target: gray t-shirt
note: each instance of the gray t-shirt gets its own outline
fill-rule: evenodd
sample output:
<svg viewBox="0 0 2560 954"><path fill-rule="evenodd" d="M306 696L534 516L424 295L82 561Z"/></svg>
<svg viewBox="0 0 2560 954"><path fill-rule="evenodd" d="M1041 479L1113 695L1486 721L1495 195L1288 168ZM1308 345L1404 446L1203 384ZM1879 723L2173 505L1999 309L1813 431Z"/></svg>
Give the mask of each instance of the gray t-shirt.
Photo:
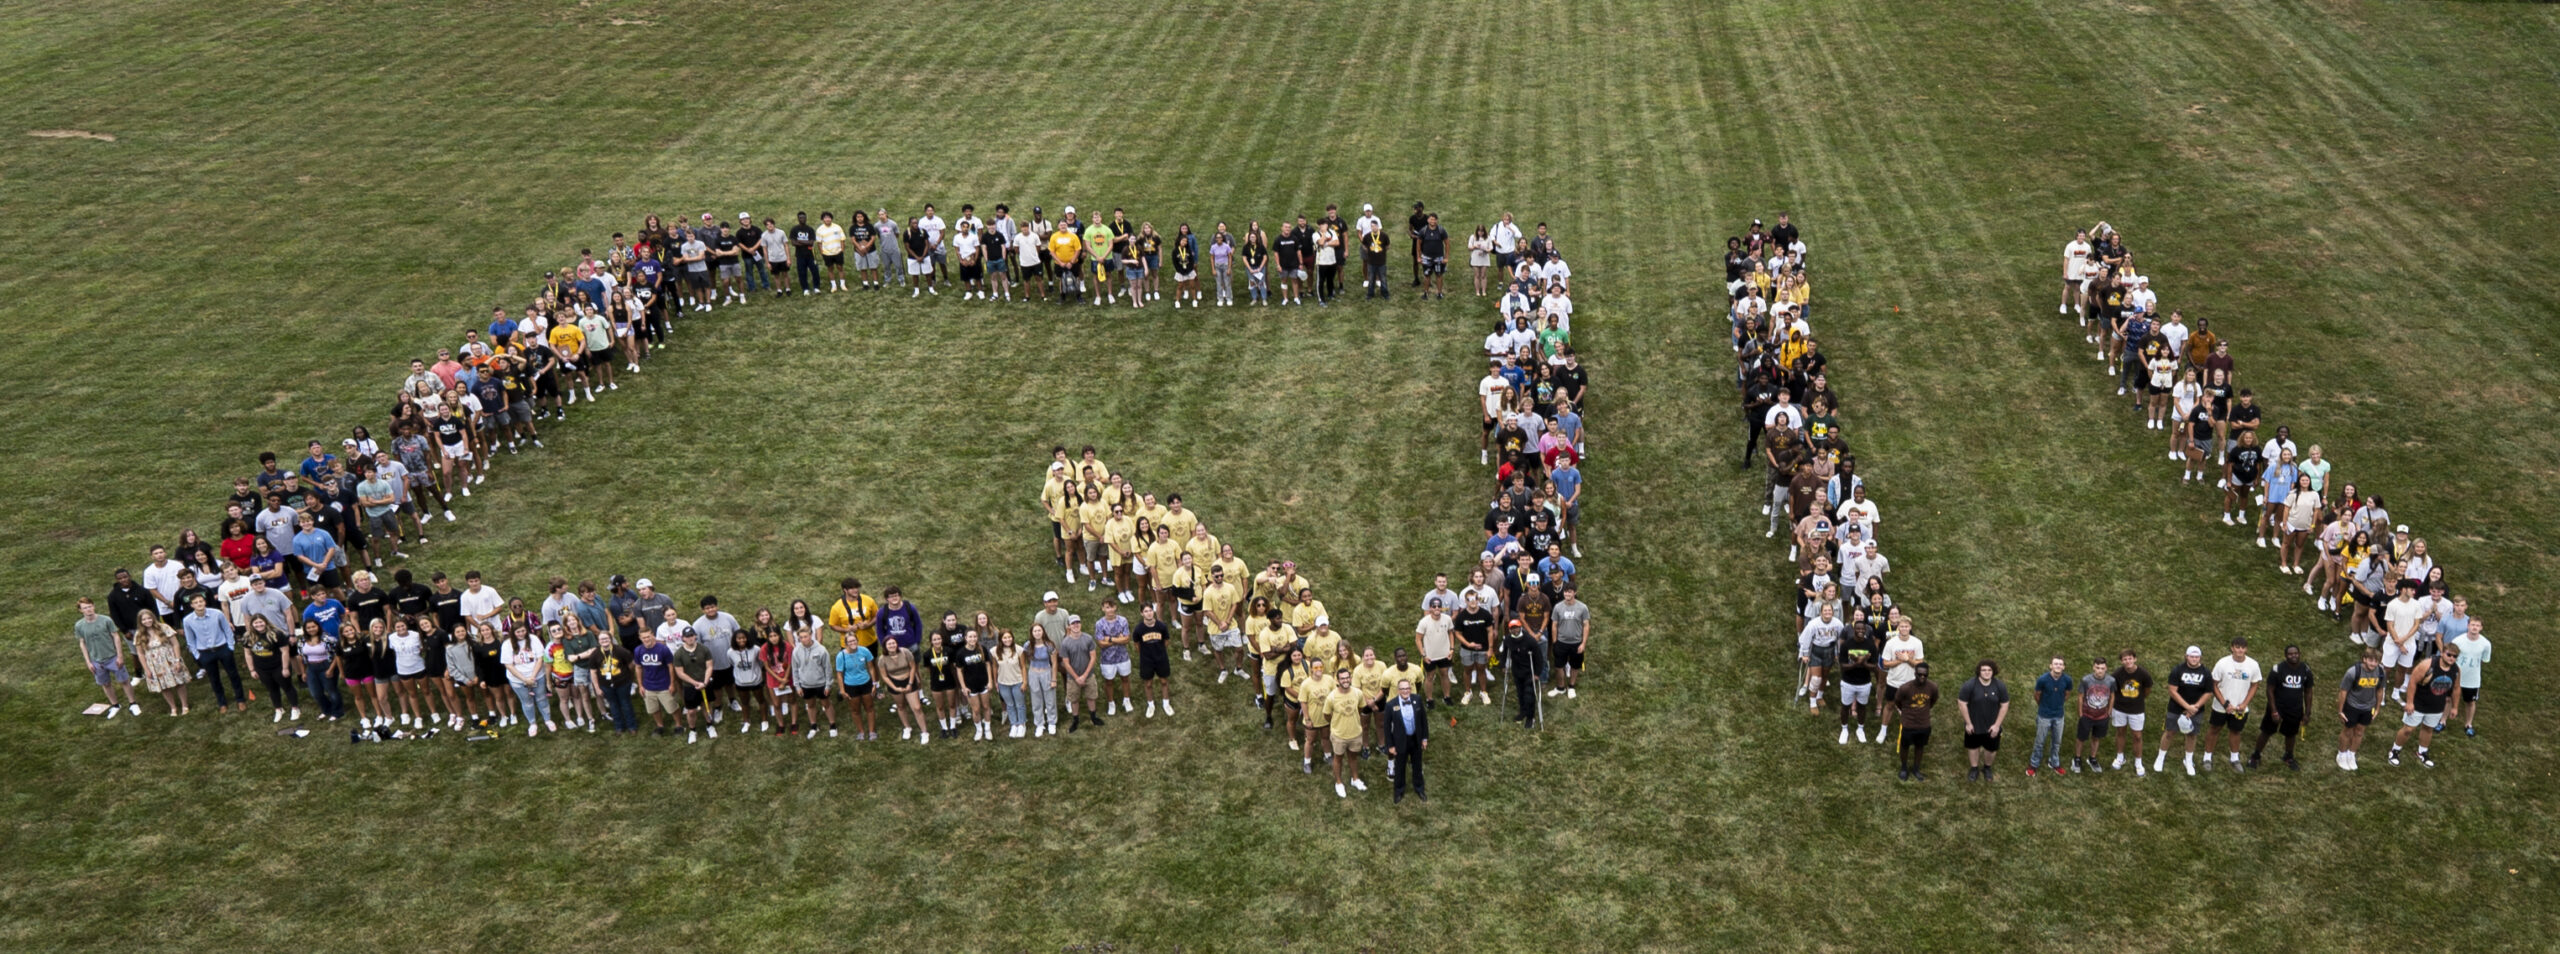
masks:
<svg viewBox="0 0 2560 954"><path fill-rule="evenodd" d="M636 599L633 604L633 612L640 620L646 629L655 630L674 609L674 601L665 594L652 591L650 595Z"/></svg>
<svg viewBox="0 0 2560 954"><path fill-rule="evenodd" d="M2109 701L2109 709L2111 713L2114 687L2114 680L2111 674L2084 674L2079 680L2079 686L2084 697L2105 699ZM2089 709L2085 702L2082 707L2083 714Z"/></svg>
<svg viewBox="0 0 2560 954"><path fill-rule="evenodd" d="M86 648L90 659L98 664L120 661L115 625L108 617L101 615L93 619L75 620L73 627L74 635Z"/></svg>
<svg viewBox="0 0 2560 954"><path fill-rule="evenodd" d="M2370 710L2376 706L2381 686L2387 677L2378 669L2369 667L2360 662L2345 671L2339 687L2347 693L2347 704L2351 709Z"/></svg>
<svg viewBox="0 0 2560 954"><path fill-rule="evenodd" d="M1066 632L1069 614L1061 608L1056 610L1044 610L1034 614L1033 623L1040 626L1053 643L1063 638Z"/></svg>
<svg viewBox="0 0 2560 954"><path fill-rule="evenodd" d="M365 515L377 517L392 512L397 506L395 491L397 484L377 473L375 478L359 482L358 493L360 500L379 497L392 501L388 503L376 504L365 504L364 509Z"/></svg>
<svg viewBox="0 0 2560 954"><path fill-rule="evenodd" d="M1578 645L1583 642L1590 614L1589 605L1578 600L1557 603L1550 611L1556 642L1568 645Z"/></svg>
<svg viewBox="0 0 2560 954"><path fill-rule="evenodd" d="M1099 647L1097 641L1091 634L1079 632L1058 641L1058 647L1066 661L1066 669L1072 672L1088 672L1093 657Z"/></svg>
<svg viewBox="0 0 2560 954"><path fill-rule="evenodd" d="M724 612L715 614L707 613L695 620L693 624L702 644L712 655L715 669L729 669L734 667L733 655L734 636L741 629L737 617Z"/></svg>
<svg viewBox="0 0 2560 954"><path fill-rule="evenodd" d="M234 606L242 613L266 618L272 625L281 631L292 632L292 605L289 597L273 588L254 588L234 598Z"/></svg>

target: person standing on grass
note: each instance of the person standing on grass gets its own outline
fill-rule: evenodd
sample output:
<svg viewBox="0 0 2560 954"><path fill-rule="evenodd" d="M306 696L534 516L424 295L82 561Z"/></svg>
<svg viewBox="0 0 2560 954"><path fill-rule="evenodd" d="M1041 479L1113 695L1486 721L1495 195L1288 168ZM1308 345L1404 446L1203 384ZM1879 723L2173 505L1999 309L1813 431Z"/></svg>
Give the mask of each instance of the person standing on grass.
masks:
<svg viewBox="0 0 2560 954"><path fill-rule="evenodd" d="M2359 662L2347 669L2340 680L2336 709L2342 725L2338 746L2337 761L2343 771L2357 770L2357 752L2367 728L2372 724L2388 675L2377 648L2363 648Z"/></svg>
<svg viewBox="0 0 2560 954"><path fill-rule="evenodd" d="M2063 288L2060 313L2067 315L2074 313L2082 304L2081 285L2086 279L2091 260L2092 248L2087 231L2083 228L2064 248Z"/></svg>
<svg viewBox="0 0 2560 954"><path fill-rule="evenodd" d="M2254 702L2259 683L2264 679L2258 661L2248 658L2246 639L2235 638L2230 647L2230 655L2216 662L2212 671L2215 692L2212 701L2211 731L2207 737L2206 752L2207 762L2227 736L2228 742L2228 761L2234 772L2242 769L2239 751L2241 736L2246 729L2249 706Z"/></svg>
<svg viewBox="0 0 2560 954"><path fill-rule="evenodd" d="M1116 604L1105 601L1101 616L1094 625L1093 633L1098 645L1100 691L1108 714L1136 711L1130 700L1130 677L1132 673L1131 627L1127 619L1118 615Z"/></svg>
<svg viewBox="0 0 2560 954"><path fill-rule="evenodd" d="M2171 723L2166 726L2152 767L2153 771L2164 771L2171 735L2184 736L2184 762L2187 776L2196 774L2194 752L2198 738L2209 719L2204 707L2214 695L2212 671L2206 667L2200 647L2189 646L2182 661L2170 671L2168 681L2171 692ZM2209 748L2206 768L2211 766Z"/></svg>
<svg viewBox="0 0 2560 954"><path fill-rule="evenodd" d="M1854 729L1856 741L1866 743L1866 718L1876 707L1873 696L1878 667L1879 646L1871 628L1864 624L1851 627L1841 646L1839 681L1839 732L1837 744L1849 744Z"/></svg>
<svg viewBox="0 0 2560 954"><path fill-rule="evenodd" d="M1427 698L1435 698L1440 705L1452 705L1452 666L1454 621L1447 611L1447 599L1435 596L1427 598L1424 616L1417 623L1415 634L1415 648L1424 668L1423 684ZM1446 588L1447 576L1443 574L1438 577L1439 586L1433 592L1455 597L1455 591ZM1436 688L1436 697L1429 692Z"/></svg>
<svg viewBox="0 0 2560 954"><path fill-rule="evenodd" d="M1540 652L1538 639L1530 633L1521 619L1514 617L1507 622L1507 633L1502 644L1503 664L1512 677L1517 706L1516 720L1526 729L1536 729L1539 724L1537 685Z"/></svg>
<svg viewBox="0 0 2560 954"><path fill-rule="evenodd" d="M1026 692L1025 653L1010 630L997 630L996 645L988 652L994 667L995 688L1004 706L1008 738L1022 739L1027 731L1028 719Z"/></svg>
<svg viewBox="0 0 2560 954"><path fill-rule="evenodd" d="M1390 243L1388 231L1369 208L1365 206L1354 240L1359 248L1364 271L1364 298L1373 297L1383 300L1391 298L1391 291L1385 277L1387 273L1387 253Z"/></svg>
<svg viewBox="0 0 2560 954"><path fill-rule="evenodd" d="M644 707L653 721L655 735L664 736L668 733L667 717L681 711L676 699L674 681L673 650L659 642L655 629L642 629L639 644L632 654Z"/></svg>
<svg viewBox="0 0 2560 954"><path fill-rule="evenodd" d="M326 638L317 623L304 623L301 629L299 642L295 644L295 663L321 719L333 722L341 720L344 713L344 700L339 687L340 676L337 650Z"/></svg>
<svg viewBox="0 0 2560 954"><path fill-rule="evenodd" d="M1225 567L1213 562L1208 565L1208 584L1201 588L1199 596L1202 624L1208 645L1214 654L1209 659L1219 667L1218 683L1223 684L1231 673L1244 677L1248 671L1245 667L1246 643L1238 615L1244 592L1242 586L1227 575ZM1198 533L1207 533L1203 527Z"/></svg>
<svg viewBox="0 0 2560 954"><path fill-rule="evenodd" d="M1245 268L1249 298L1252 304L1268 307L1272 299L1270 280L1273 254L1271 238L1266 235L1257 220L1250 223L1238 254Z"/></svg>
<svg viewBox="0 0 2560 954"><path fill-rule="evenodd" d="M2387 755L2388 764L2400 765L2400 752L2414 729L2418 737L2416 759L2428 769L2436 766L2429 752L2433 739L2442 730L2448 707L2458 691L2459 673L2459 650L2449 643L2440 647L2438 653L2421 661L2410 671L2405 684L2406 701L2401 727L2396 734Z"/></svg>
<svg viewBox="0 0 2560 954"><path fill-rule="evenodd" d="M2250 521L2248 511L2252 489L2258 489L2264 493L2264 506L2281 508L2284 495L2270 486L2260 487L2268 472L2268 463L2264 450L2257 445L2254 432L2243 432L2237 445L2231 448L2224 458L2224 471L2221 482L2224 493L2222 523L2233 526L2259 526ZM2266 542L2262 534L2257 541L2262 548Z"/></svg>
<svg viewBox="0 0 2560 954"><path fill-rule="evenodd" d="M852 705L858 739L867 738L862 729L869 711L867 693L870 686L870 651L858 642L849 642L833 654L827 651L813 627L795 621L791 634L790 675L804 739L814 739L821 714L825 717L830 738L839 737L838 697ZM864 696L854 696L854 686L863 686Z"/></svg>
<svg viewBox="0 0 2560 954"><path fill-rule="evenodd" d="M228 699L238 697L238 712L246 712L248 698L241 680L235 654L236 634L227 616L211 609L202 595L195 595L188 600L188 611L181 620L187 648L194 657L196 670L202 673L216 693L218 709L227 709L232 705ZM228 696L224 693L223 676L229 675L230 688Z"/></svg>
<svg viewBox="0 0 2560 954"><path fill-rule="evenodd" d="M1281 222L1271 241L1274 260L1281 286L1278 297L1293 305L1299 304L1305 281L1306 244L1312 237L1307 233L1304 216L1299 216L1294 224L1286 221Z"/></svg>
<svg viewBox="0 0 2560 954"><path fill-rule="evenodd" d="M2443 641L2443 645L2452 646L2459 675L2460 701L2466 737L2476 736L2474 721L2480 692L2482 669L2491 659L2491 642L2482 633L2482 623L2477 617L2466 617L2463 634Z"/></svg>
<svg viewBox="0 0 2560 954"><path fill-rule="evenodd" d="M2097 754L2098 741L2108 735L2114 709L2115 695L2114 678L2102 656L2091 659L2090 671L2077 681L2080 703L2072 768L2095 775L2101 771Z"/></svg>
<svg viewBox="0 0 2560 954"><path fill-rule="evenodd" d="M1132 631L1137 650L1137 678L1140 684L1140 695L1147 699L1145 718L1153 718L1160 705L1167 716L1173 715L1168 686L1171 672L1168 628L1158 615L1154 603L1141 607L1140 621Z"/></svg>
<svg viewBox="0 0 2560 954"><path fill-rule="evenodd" d="M291 659L294 649L292 638L287 631L272 624L264 616L253 616L240 636L240 649L249 657L252 675L267 691L272 711L271 723L284 721L289 717L297 722L300 717L300 697L291 669Z"/></svg>
<svg viewBox="0 0 2560 954"><path fill-rule="evenodd" d="M1891 691L1897 722L1898 779L1905 781L1924 781L1925 775L1921 769L1932 726L1932 712L1939 700L1938 688L1928 677L1928 666L1924 661L1910 666L1911 677Z"/></svg>
<svg viewBox="0 0 2560 954"><path fill-rule="evenodd" d="M1216 291L1215 303L1220 307L1232 306L1234 302L1232 291L1234 262L1237 244L1226 223L1222 221L1217 223L1208 247L1213 281Z"/></svg>
<svg viewBox="0 0 2560 954"><path fill-rule="evenodd" d="M2068 699L2075 682L2066 674L2067 662L2058 655L2050 660L2046 671L2038 677L2032 689L2037 707L2036 735L2031 746L2027 776L2035 777L2039 761L2057 777L2066 773L2060 754L2069 737L2065 724Z"/></svg>
<svg viewBox="0 0 2560 954"><path fill-rule="evenodd" d="M556 733L559 727L550 714L547 665L548 650L536 632L528 627L518 627L501 642L501 664L504 668L509 685L518 701L529 738L537 735L540 729L547 728ZM388 718L383 706L377 701L376 714L378 719L387 725ZM378 670L374 676L381 678L389 674Z"/></svg>
<svg viewBox="0 0 2560 954"><path fill-rule="evenodd" d="M130 686L133 681L124 663L124 640L113 621L99 614L95 601L87 597L77 599L78 616L72 627L75 643L81 648L84 660L94 680L106 697L108 719L117 715L116 693L121 689L129 714L138 716L141 711Z"/></svg>
<svg viewBox="0 0 2560 954"><path fill-rule="evenodd" d="M1975 678L1959 689L1959 700L1966 730L1965 740L1969 769L1968 780L1989 781L1992 776L1992 764L1999 749L2002 731L2011 702L2007 687L1997 676L1998 668L1996 662L1986 659L1977 663Z"/></svg>
<svg viewBox="0 0 2560 954"><path fill-rule="evenodd" d="M1802 681L1797 690L1797 697L1808 699L1808 714L1818 714L1824 675L1834 666L1845 624L1834 615L1839 601L1835 599L1819 603L1813 618L1807 620L1798 632L1797 647Z"/></svg>
<svg viewBox="0 0 2560 954"><path fill-rule="evenodd" d="M672 614L662 627L675 631L680 641L673 651L672 663L679 699L679 709L687 730L688 745L694 743L700 734L707 733L710 738L718 739L717 728L705 716L712 706L714 658L695 629Z"/></svg>
<svg viewBox="0 0 2560 954"><path fill-rule="evenodd" d="M1077 732L1083 721L1089 719L1097 728L1103 724L1100 715L1100 679L1096 678L1097 660L1100 649L1100 642L1083 630L1081 617L1070 614L1063 639L1058 641L1059 667L1063 677L1060 686L1069 718L1068 733Z"/></svg>
<svg viewBox="0 0 2560 954"><path fill-rule="evenodd" d="M1416 693L1411 679L1398 679L1394 697L1386 703L1383 718L1385 725L1385 742L1394 802L1400 803L1409 784L1418 800L1428 802L1422 758L1429 741L1429 721L1424 701Z"/></svg>
<svg viewBox="0 0 2560 954"><path fill-rule="evenodd" d="M1358 760L1363 740L1362 713L1368 697L1354 685L1353 673L1346 670L1329 674L1334 689L1319 700L1311 700L1309 704L1321 704L1329 730L1328 743L1337 797L1347 798L1346 781L1350 787L1365 791L1367 787L1359 776Z"/></svg>
<svg viewBox="0 0 2560 954"><path fill-rule="evenodd" d="M2270 679L2272 704L2261 721L2259 738L2247 762L2247 768L2256 769L2269 740L2280 733L2286 738L2282 760L2288 769L2299 770L2294 749L2306 716L2308 695L2317 682L2312 670L2302 662L2299 646L2289 645L2284 648L2284 660L2277 664Z"/></svg>
<svg viewBox="0 0 2560 954"><path fill-rule="evenodd" d="M145 611L137 619L134 641L137 662L146 689L160 694L173 717L192 712L187 685L191 668L183 654L184 638L179 632L161 621L157 615Z"/></svg>
<svg viewBox="0 0 2560 954"><path fill-rule="evenodd" d="M1510 380L1503 374L1504 362L1499 356L1489 359L1488 370L1476 385L1475 391L1481 412L1480 465L1490 464L1490 450L1493 436L1506 415L1511 397Z"/></svg>
<svg viewBox="0 0 2560 954"><path fill-rule="evenodd" d="M1886 701L1892 704L1886 713L1897 726L1900 722L1902 706L1900 701L1903 689L1912 681L1921 677L1926 660L1924 643L1912 633L1911 621L1907 618L1894 618L1892 629L1884 640L1880 655L1880 663L1884 676ZM1878 743L1883 744L1889 736L1879 731Z"/></svg>

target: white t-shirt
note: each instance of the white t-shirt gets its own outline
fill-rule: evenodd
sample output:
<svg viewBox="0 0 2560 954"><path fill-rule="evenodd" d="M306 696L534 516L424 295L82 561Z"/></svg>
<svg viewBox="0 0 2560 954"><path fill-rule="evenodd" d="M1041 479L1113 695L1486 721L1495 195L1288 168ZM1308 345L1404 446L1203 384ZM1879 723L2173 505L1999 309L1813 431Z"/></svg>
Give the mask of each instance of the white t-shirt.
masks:
<svg viewBox="0 0 2560 954"><path fill-rule="evenodd" d="M1782 422L1787 429L1801 428L1803 421L1802 412L1792 404L1778 404L1771 406L1764 416L1764 427L1773 428L1778 427Z"/></svg>
<svg viewBox="0 0 2560 954"><path fill-rule="evenodd" d="M946 222L937 215L928 215L916 220L915 225L923 229L929 242L935 245L941 245L941 237L946 227Z"/></svg>
<svg viewBox="0 0 2560 954"><path fill-rule="evenodd" d="M495 588L484 584L476 588L466 588L460 595L460 607L466 619L476 621L488 614L494 613L504 606L504 599Z"/></svg>
<svg viewBox="0 0 2560 954"><path fill-rule="evenodd" d="M2065 251L2065 263L2063 276L2066 281L2082 281L2086 276L2086 268L2092 249L2090 243L2076 239L2066 244Z"/></svg>
<svg viewBox="0 0 2560 954"><path fill-rule="evenodd" d="M1486 417L1498 417L1503 413L1503 401L1508 389L1508 381L1500 374L1489 374L1479 381L1478 390ZM174 590L174 578L171 584Z"/></svg>
<svg viewBox="0 0 2560 954"><path fill-rule="evenodd" d="M1884 575L1890 568L1889 559L1880 553L1871 558L1861 553L1845 560L1841 574L1844 593L1853 597L1861 591L1866 580Z"/></svg>
<svg viewBox="0 0 2560 954"><path fill-rule="evenodd" d="M2476 689L2480 687L2481 667L2491 660L2491 642L2484 636L2474 636L2467 633L2450 641L2457 651L2457 666L2460 677L2459 684L2461 688Z"/></svg>
<svg viewBox="0 0 2560 954"><path fill-rule="evenodd" d="M2126 302L2132 311L2147 314L2156 311L2156 294L2147 287L2137 287L2127 294Z"/></svg>
<svg viewBox="0 0 2560 954"><path fill-rule="evenodd" d="M1915 636L1908 637L1897 635L1884 642L1881 659L1886 668L1886 682L1888 686L1898 687L1911 681L1917 675L1910 666L1897 660L1898 655L1907 652L1912 654L1912 662L1926 661L1921 639Z"/></svg>
<svg viewBox="0 0 2560 954"><path fill-rule="evenodd" d="M2426 616L2426 604L2414 599L2399 598L2394 600L2386 606L2387 633L2396 640L2405 634L2410 640L2409 645L2414 646L2417 623Z"/></svg>
<svg viewBox="0 0 2560 954"><path fill-rule="evenodd" d="M1452 648L1451 631L1453 627L1453 619L1445 613L1436 620L1428 615L1421 618L1417 625L1416 632L1422 639L1422 655L1427 660L1436 661L1448 658Z"/></svg>
<svg viewBox="0 0 2560 954"><path fill-rule="evenodd" d="M1498 222L1492 228L1489 234L1496 252L1506 254L1514 252L1521 238L1521 233L1517 225L1509 222Z"/></svg>
<svg viewBox="0 0 2560 954"><path fill-rule="evenodd" d="M786 237L782 230L774 228L763 229L761 240L761 249L767 264L786 262Z"/></svg>
<svg viewBox="0 0 2560 954"><path fill-rule="evenodd" d="M2227 655L2215 663L2211 671L2216 687L2213 709L2217 712L2236 711L2230 707L2241 705L2252 685L2263 680L2260 665L2256 659L2235 659Z"/></svg>
<svg viewBox="0 0 2560 954"><path fill-rule="evenodd" d="M141 577L142 586L159 596L162 601L174 601L179 588L178 574L183 567L177 561L171 560L159 564L146 566ZM185 608L175 607L174 602L170 602L166 610L172 612Z"/></svg>
<svg viewBox="0 0 2560 954"><path fill-rule="evenodd" d="M2190 329L2181 321L2171 321L2160 326L2159 332L2174 354L2183 356L2186 352L2186 345L2190 335ZM2147 289L2142 293L2148 295Z"/></svg>
<svg viewBox="0 0 2560 954"><path fill-rule="evenodd" d="M818 226L815 233L820 253L827 255L840 255L844 252L845 234L844 228L833 222L826 222Z"/></svg>
<svg viewBox="0 0 2560 954"><path fill-rule="evenodd" d="M1369 214L1365 214L1354 222L1356 234L1365 237L1380 228L1382 224L1379 218Z"/></svg>
<svg viewBox="0 0 2560 954"><path fill-rule="evenodd" d="M955 234L952 244L952 249L956 256L961 257L975 256L980 242L979 233L973 230L963 229Z"/></svg>
<svg viewBox="0 0 2560 954"><path fill-rule="evenodd" d="M1840 506L1836 513L1836 520L1841 523L1852 524L1868 529L1868 534L1872 536L1872 526L1880 515L1880 509L1873 499L1854 499Z"/></svg>
<svg viewBox="0 0 2560 954"><path fill-rule="evenodd" d="M1571 320L1573 312L1573 303L1568 295L1551 293L1542 299L1542 307L1546 314L1556 317L1559 329L1569 333L1571 329Z"/></svg>

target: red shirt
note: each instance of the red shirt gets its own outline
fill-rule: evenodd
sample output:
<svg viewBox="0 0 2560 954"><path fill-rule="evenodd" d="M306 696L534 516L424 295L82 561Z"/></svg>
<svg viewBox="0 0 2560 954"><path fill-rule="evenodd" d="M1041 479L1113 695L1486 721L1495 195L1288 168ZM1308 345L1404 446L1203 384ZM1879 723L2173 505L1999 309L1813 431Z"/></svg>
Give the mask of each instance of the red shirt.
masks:
<svg viewBox="0 0 2560 954"><path fill-rule="evenodd" d="M246 569L250 567L254 551L254 539L252 535L245 534L238 536L224 539L220 545L220 555L237 568Z"/></svg>

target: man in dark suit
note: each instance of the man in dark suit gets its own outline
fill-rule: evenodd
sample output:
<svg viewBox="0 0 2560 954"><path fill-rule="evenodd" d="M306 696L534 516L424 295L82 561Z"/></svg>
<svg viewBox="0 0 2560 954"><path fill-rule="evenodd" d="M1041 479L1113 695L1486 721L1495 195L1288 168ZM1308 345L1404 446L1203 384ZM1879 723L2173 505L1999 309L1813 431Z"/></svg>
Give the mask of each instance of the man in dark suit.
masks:
<svg viewBox="0 0 2560 954"><path fill-rule="evenodd" d="M1417 799L1427 801L1423 775L1422 756L1429 740L1429 722L1422 699L1414 694L1411 679L1399 679L1396 685L1396 696L1386 703L1382 715L1393 783L1394 801L1400 803L1409 782Z"/></svg>

